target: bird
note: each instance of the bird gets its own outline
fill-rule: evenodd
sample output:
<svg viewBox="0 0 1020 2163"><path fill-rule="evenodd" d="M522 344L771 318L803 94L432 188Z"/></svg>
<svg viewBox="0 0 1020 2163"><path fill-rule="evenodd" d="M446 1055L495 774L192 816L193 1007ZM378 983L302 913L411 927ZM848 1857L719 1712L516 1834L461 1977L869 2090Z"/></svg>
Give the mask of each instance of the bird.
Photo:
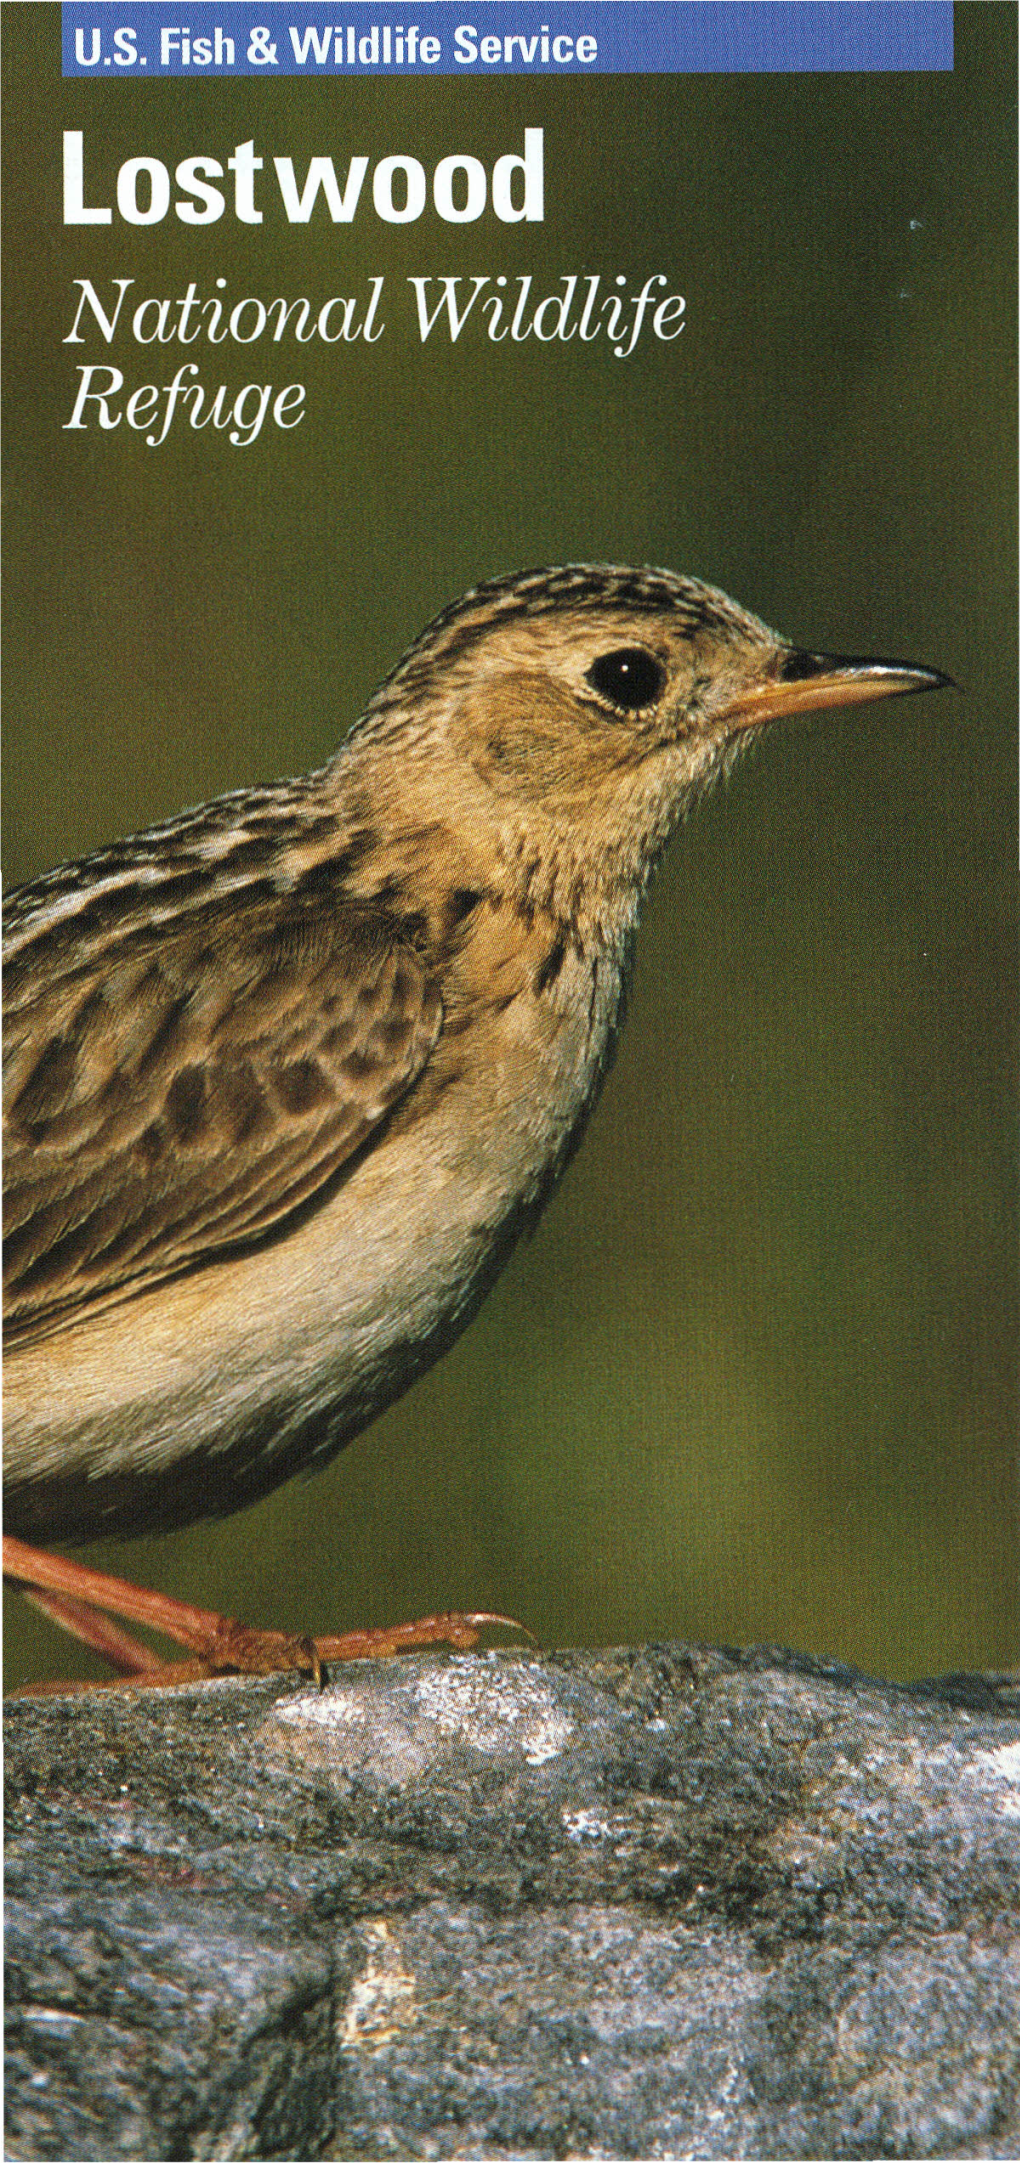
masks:
<svg viewBox="0 0 1020 2163"><path fill-rule="evenodd" d="M615 1048L642 899L671 832L746 744L786 716L947 685L943 672L908 662L823 654L792 644L714 586L663 568L577 562L486 580L442 610L410 645L327 763L304 776L237 790L30 881L7 899L4 948L6 1568L68 1627L100 1607L145 1621L179 1610L201 1620L175 1632L211 1670L245 1664L244 1627L132 1587L148 1608L108 1595L121 1584L41 1548L167 1529L242 1508L297 1473L324 1465L450 1348L549 1199L581 1139ZM274 1660L319 1669L323 1640L253 1632Z"/></svg>

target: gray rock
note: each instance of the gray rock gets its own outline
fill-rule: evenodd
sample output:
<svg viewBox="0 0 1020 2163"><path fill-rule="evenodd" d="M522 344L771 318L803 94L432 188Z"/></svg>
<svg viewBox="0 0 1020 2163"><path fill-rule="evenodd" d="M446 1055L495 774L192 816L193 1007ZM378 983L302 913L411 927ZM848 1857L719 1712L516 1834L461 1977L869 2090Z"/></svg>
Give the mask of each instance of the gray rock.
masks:
<svg viewBox="0 0 1020 2163"><path fill-rule="evenodd" d="M282 1679L11 1702L6 1709L8 2155L27 2158L1016 2156L1020 2139L1020 1691L1004 1679L960 1678L903 1690L790 1655L667 1648L535 1658L503 1654L353 1665L322 1691Z"/></svg>

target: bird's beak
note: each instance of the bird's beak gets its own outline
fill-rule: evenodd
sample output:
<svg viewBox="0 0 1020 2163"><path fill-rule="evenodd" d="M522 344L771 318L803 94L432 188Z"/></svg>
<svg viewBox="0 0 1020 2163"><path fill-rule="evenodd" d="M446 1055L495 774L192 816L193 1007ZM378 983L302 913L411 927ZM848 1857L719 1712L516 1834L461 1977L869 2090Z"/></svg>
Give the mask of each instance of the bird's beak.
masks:
<svg viewBox="0 0 1020 2163"><path fill-rule="evenodd" d="M814 654L796 649L783 649L771 674L737 693L718 717L735 734L780 717L901 694L954 685L951 677L937 670L897 661Z"/></svg>

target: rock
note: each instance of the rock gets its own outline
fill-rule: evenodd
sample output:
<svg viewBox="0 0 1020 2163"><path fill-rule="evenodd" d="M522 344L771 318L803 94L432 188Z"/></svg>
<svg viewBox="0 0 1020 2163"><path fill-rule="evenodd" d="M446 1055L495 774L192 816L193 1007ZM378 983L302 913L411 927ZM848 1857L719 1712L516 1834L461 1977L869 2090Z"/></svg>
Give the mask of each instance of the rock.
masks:
<svg viewBox="0 0 1020 2163"><path fill-rule="evenodd" d="M655 1647L539 1658L493 1654L352 1665L321 1691L281 1678L10 1702L6 1710L8 2151L11 2158L1016 2156L1020 2131L1020 1690L1004 1679L969 1677L899 1689L793 1655Z"/></svg>

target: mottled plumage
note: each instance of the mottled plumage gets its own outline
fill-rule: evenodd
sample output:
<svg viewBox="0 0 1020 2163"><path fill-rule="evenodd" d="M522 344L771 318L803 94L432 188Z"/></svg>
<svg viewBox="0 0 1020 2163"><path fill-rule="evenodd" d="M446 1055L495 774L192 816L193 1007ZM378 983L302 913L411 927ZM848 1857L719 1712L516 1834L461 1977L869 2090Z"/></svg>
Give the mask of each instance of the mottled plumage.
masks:
<svg viewBox="0 0 1020 2163"><path fill-rule="evenodd" d="M346 1441L450 1343L473 1312L576 1145L613 1048L638 904L660 850L681 813L750 732L778 714L934 684L933 671L800 654L714 589L663 571L579 565L489 583L438 616L403 657L329 765L302 779L236 793L37 880L8 901L5 958L7 1528L42 1539L147 1529L238 1506Z"/></svg>
<svg viewBox="0 0 1020 2163"><path fill-rule="evenodd" d="M312 893L248 894L240 923L232 893L197 903L190 888L162 923L137 923L137 890L124 889L87 953L55 955L42 975L31 943L12 966L9 982L6 1142L9 1203L5 1235L8 1347L35 1340L50 1329L276 1229L329 1184L420 1074L441 1024L441 1000L435 972L415 951L412 928L385 910L350 901L338 878L312 880Z"/></svg>

